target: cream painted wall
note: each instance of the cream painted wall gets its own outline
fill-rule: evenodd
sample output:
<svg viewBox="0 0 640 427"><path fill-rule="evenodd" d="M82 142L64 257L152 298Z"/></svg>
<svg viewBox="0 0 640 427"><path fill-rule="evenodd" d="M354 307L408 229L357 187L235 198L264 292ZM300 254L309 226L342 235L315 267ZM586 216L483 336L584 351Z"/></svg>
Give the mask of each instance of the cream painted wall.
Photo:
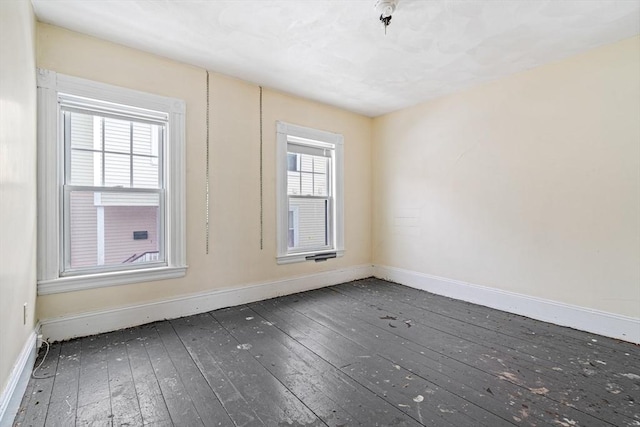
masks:
<svg viewBox="0 0 640 427"><path fill-rule="evenodd" d="M187 105L187 260L189 267L186 278L43 296L38 297L38 315L42 319L129 305L221 288L238 287L254 283L371 263L371 118L268 90L264 92L264 251L259 248L259 88L253 84L211 73L211 205L211 254L205 255L205 70L41 23L37 27L37 66L66 74L172 97L184 99ZM344 134L345 144L346 256L322 263L276 264L275 223L275 124L278 120Z"/></svg>
<svg viewBox="0 0 640 427"><path fill-rule="evenodd" d="M0 387L0 394L5 388L11 371L35 326L36 278L36 101L35 74L35 21L30 1L25 0L15 1L0 1ZM27 303L26 323L23 319L23 303Z"/></svg>
<svg viewBox="0 0 640 427"><path fill-rule="evenodd" d="M640 317L640 38L635 37L462 92L374 119L374 206L374 263L501 289L627 316Z"/></svg>

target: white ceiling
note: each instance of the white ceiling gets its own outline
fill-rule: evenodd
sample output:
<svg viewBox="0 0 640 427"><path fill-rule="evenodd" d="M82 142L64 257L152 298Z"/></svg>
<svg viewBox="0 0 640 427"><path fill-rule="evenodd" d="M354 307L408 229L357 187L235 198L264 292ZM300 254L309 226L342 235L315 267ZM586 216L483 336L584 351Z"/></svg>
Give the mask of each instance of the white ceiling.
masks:
<svg viewBox="0 0 640 427"><path fill-rule="evenodd" d="M401 0L385 35L374 9L374 0L197 0L32 0L37 17L42 21L240 78L257 84L371 116L381 115L483 82L504 76L640 33L640 0L473 0L469 1L433 0Z"/></svg>

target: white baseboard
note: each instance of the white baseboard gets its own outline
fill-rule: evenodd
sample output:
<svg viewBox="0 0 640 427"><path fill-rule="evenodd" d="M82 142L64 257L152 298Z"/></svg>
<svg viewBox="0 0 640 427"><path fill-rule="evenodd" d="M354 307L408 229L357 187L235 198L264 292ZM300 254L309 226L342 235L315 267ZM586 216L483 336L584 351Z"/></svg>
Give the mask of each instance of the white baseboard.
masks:
<svg viewBox="0 0 640 427"><path fill-rule="evenodd" d="M424 290L435 294L449 297L555 324L635 343L640 343L640 319L615 314L573 305L497 289L398 268L383 266L374 266L374 276L414 288Z"/></svg>
<svg viewBox="0 0 640 427"><path fill-rule="evenodd" d="M14 365L5 388L0 396L0 427L11 427L18 411L28 383L36 358L37 327L36 330L29 335Z"/></svg>
<svg viewBox="0 0 640 427"><path fill-rule="evenodd" d="M361 265L337 270L232 288L193 294L173 299L80 314L50 319L41 319L42 335L51 342L116 330L160 320L176 318L257 301L328 286L372 276L374 271L371 265Z"/></svg>

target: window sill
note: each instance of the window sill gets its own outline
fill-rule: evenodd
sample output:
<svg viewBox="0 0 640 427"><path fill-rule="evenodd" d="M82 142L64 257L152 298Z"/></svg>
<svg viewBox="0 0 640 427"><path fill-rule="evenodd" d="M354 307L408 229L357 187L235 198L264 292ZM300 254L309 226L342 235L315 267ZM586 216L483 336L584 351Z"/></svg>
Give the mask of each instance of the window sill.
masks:
<svg viewBox="0 0 640 427"><path fill-rule="evenodd" d="M44 295L76 291L136 283L167 279L185 277L187 268L185 265L184 267L164 267L134 270L92 274L78 276L62 277L55 279L38 281L38 295Z"/></svg>
<svg viewBox="0 0 640 427"><path fill-rule="evenodd" d="M308 252L291 254L283 255L277 257L277 264L287 264L300 262L311 261L315 261L306 257L317 255L321 255L327 253L335 253L336 257L340 257L344 256L344 250L338 250L334 251L330 251ZM322 262L327 260L317 261L318 262Z"/></svg>

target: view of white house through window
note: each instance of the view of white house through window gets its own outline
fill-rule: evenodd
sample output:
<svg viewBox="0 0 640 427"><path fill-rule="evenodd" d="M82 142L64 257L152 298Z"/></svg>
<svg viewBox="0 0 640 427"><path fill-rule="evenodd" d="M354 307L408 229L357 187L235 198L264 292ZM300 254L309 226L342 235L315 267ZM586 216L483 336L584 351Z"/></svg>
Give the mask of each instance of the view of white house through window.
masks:
<svg viewBox="0 0 640 427"><path fill-rule="evenodd" d="M162 249L163 175L159 156L163 151L162 147L165 124L140 121L130 118L116 118L74 108L68 109L63 106L65 153L64 217L68 228L65 234L65 269L70 271L103 266L115 266L165 261Z"/></svg>
<svg viewBox="0 0 640 427"><path fill-rule="evenodd" d="M278 250L278 262L282 263L318 259L317 256L329 255L340 256L343 250L343 217L342 172L342 135L335 134L278 122L278 221L279 227Z"/></svg>

